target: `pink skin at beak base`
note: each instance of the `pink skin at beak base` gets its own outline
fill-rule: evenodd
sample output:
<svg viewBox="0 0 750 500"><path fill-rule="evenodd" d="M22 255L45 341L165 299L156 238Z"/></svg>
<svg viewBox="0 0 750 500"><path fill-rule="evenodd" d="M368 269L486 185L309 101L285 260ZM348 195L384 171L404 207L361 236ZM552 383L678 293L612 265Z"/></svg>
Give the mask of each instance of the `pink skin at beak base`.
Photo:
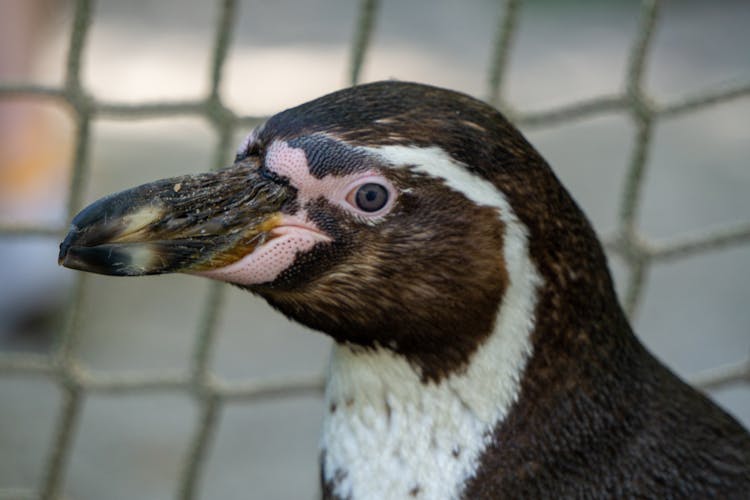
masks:
<svg viewBox="0 0 750 500"><path fill-rule="evenodd" d="M283 220L281 224L272 230L273 239L256 248L252 252L236 262L223 267L206 271L191 273L200 276L236 284L249 286L272 282L285 270L292 266L298 254L309 251L316 243L330 241L329 237L311 226L310 222L302 222L295 217Z"/></svg>

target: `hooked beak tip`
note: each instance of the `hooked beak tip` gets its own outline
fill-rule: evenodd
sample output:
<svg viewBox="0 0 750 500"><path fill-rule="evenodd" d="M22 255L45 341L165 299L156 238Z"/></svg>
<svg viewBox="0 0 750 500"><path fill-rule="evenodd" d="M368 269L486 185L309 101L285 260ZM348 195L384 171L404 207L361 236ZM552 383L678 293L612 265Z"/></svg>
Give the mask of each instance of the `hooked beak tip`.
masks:
<svg viewBox="0 0 750 500"><path fill-rule="evenodd" d="M58 264L66 267L66 260L74 239L78 231L75 226L71 226L71 228L64 239L59 245Z"/></svg>

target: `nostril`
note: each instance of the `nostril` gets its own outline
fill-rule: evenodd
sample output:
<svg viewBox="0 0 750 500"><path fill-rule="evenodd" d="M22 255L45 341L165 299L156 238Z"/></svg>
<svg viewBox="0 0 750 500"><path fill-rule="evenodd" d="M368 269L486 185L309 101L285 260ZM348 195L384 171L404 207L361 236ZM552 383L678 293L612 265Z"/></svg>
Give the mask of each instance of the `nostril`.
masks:
<svg viewBox="0 0 750 500"><path fill-rule="evenodd" d="M272 182L283 185L288 185L289 183L288 179L279 175L271 170L264 166L261 166L258 171L261 177Z"/></svg>

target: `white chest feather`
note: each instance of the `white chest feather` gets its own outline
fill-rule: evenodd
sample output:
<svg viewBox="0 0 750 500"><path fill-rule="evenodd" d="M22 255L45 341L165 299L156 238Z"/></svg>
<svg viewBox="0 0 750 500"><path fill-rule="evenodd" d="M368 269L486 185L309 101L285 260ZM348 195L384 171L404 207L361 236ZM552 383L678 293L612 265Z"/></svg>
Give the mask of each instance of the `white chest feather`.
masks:
<svg viewBox="0 0 750 500"><path fill-rule="evenodd" d="M485 447L494 423L513 399L514 393L510 386L503 405L493 408L475 394L463 394L461 384L424 385L405 361L385 351L368 354L356 354L341 346L334 355L327 396L330 411L325 420L322 442L326 480L334 484L334 491L342 498L362 499L401 498L454 498L460 493L462 485L476 470L478 456Z"/></svg>

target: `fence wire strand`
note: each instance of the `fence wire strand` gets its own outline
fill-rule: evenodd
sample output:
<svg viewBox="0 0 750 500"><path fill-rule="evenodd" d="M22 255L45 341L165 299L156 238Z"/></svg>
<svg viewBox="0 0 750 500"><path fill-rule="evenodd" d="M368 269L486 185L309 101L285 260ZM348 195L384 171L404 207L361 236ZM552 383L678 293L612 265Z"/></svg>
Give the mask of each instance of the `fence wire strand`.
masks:
<svg viewBox="0 0 750 500"><path fill-rule="evenodd" d="M64 486L66 472L86 395L94 393L117 394L160 392L186 392L193 396L199 415L183 463L177 491L178 498L189 500L199 497L201 475L225 404L232 402L248 403L270 398L284 398L323 393L323 374L227 382L211 370L211 355L218 336L217 325L225 295L225 286L217 283L210 285L195 334L192 357L188 372L124 373L92 372L76 359L76 334L80 320L82 299L86 286L86 274L77 273L58 345L51 356L15 353L0 353L0 375L7 377L43 377L56 382L62 396L45 464L42 481L37 488L0 488L0 499L58 499ZM641 5L640 19L628 58L623 93L600 96L534 113L520 112L503 100L503 90L523 1L505 0L501 9L487 79L487 100L524 127L547 127L604 114L625 113L633 120L636 136L621 194L617 233L606 241L607 249L623 258L628 268L628 284L623 302L628 314L634 314L647 286L650 267L662 262L750 242L750 220L725 228L715 228L667 241L652 241L639 232L637 222L655 122L694 112L732 100L750 96L750 82L705 91L674 102L660 103L650 97L642 85L658 20L661 0L644 0ZM203 116L216 132L213 168L224 166L229 159L232 138L236 129L263 122L263 116L239 116L223 104L221 94L222 77L230 49L238 7L236 0L219 0L207 95L201 100L145 102L132 104L103 101L88 95L81 79L82 63L96 0L77 0L74 7L73 26L68 45L64 87L0 83L0 99L28 98L62 100L73 113L76 131L72 174L68 194L66 221L80 208L84 186L87 179L91 121L96 118L134 120L158 117ZM362 0L354 24L348 82L359 83L374 30L380 4L379 0ZM718 367L697 376L693 382L705 390L741 383L750 384L750 353L746 359L730 365ZM0 238L62 236L65 228L46 225L1 223Z"/></svg>

